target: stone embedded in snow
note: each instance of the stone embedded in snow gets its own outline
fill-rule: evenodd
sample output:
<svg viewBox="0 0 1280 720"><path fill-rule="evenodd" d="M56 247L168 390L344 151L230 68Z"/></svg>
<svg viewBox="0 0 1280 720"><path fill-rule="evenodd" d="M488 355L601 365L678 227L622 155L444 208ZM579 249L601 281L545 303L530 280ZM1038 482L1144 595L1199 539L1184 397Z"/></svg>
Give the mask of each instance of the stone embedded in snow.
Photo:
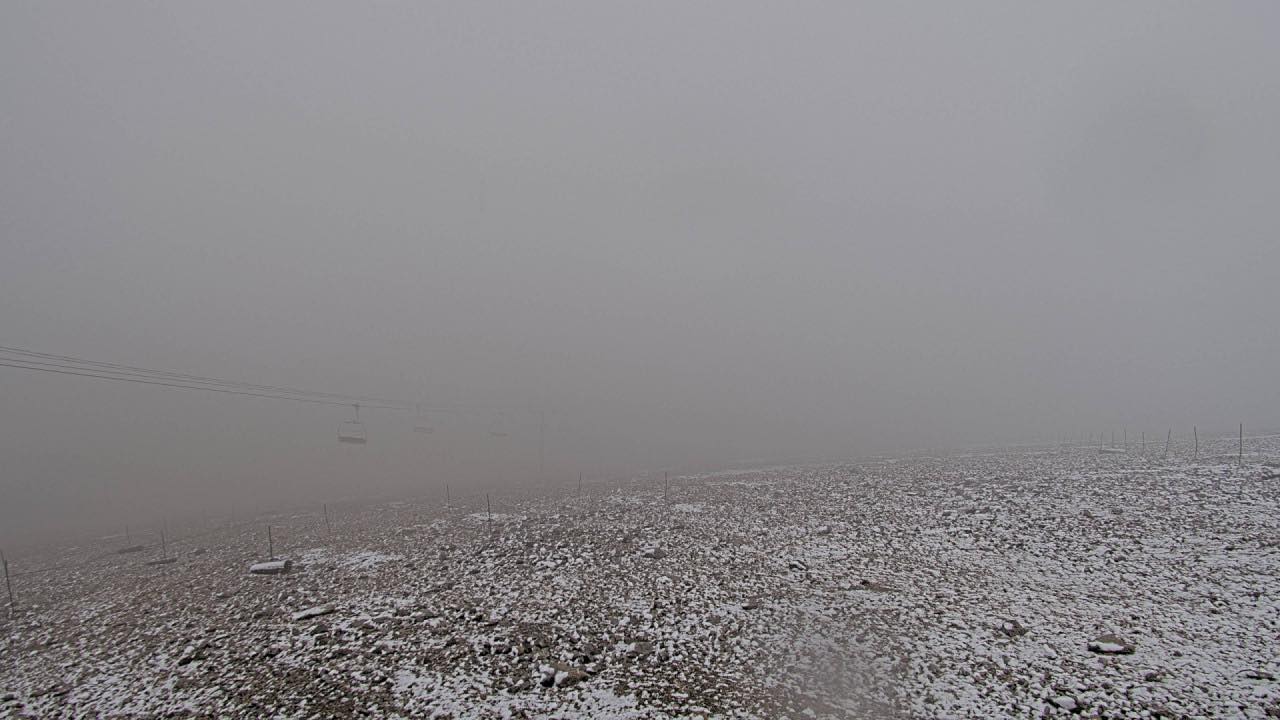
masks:
<svg viewBox="0 0 1280 720"><path fill-rule="evenodd" d="M646 656L652 654L654 649L653 644L647 641L637 641L630 644L626 652L626 656L633 659Z"/></svg>
<svg viewBox="0 0 1280 720"><path fill-rule="evenodd" d="M873 592L893 592L894 588L881 583L864 578L860 581L859 586L861 589Z"/></svg>
<svg viewBox="0 0 1280 720"><path fill-rule="evenodd" d="M1094 640L1089 642L1087 646L1088 650L1096 653L1105 654L1132 654L1135 649L1134 645L1113 634L1104 634Z"/></svg>
<svg viewBox="0 0 1280 720"><path fill-rule="evenodd" d="M798 559L793 559L788 561L788 568L792 570L805 571L809 569L807 564L803 561Z"/></svg>
<svg viewBox="0 0 1280 720"><path fill-rule="evenodd" d="M1050 701L1054 706L1066 711L1073 712L1079 709L1079 706L1075 698L1065 695L1053 697Z"/></svg>
<svg viewBox="0 0 1280 720"><path fill-rule="evenodd" d="M539 684L545 687L566 687L585 680L588 676L586 672L578 668L573 667L561 662L550 664L544 664L538 667Z"/></svg>
<svg viewBox="0 0 1280 720"><path fill-rule="evenodd" d="M178 666L183 666L195 661L207 659L205 651L211 644L206 641L195 644L186 646L180 656L177 662Z"/></svg>
<svg viewBox="0 0 1280 720"><path fill-rule="evenodd" d="M166 558L159 558L146 562L146 566L158 566L172 564L176 562L177 558L175 557L168 557Z"/></svg>
<svg viewBox="0 0 1280 720"><path fill-rule="evenodd" d="M250 566L249 571L252 574L269 575L288 573L292 566L292 561L285 559L257 563Z"/></svg>
<svg viewBox="0 0 1280 720"><path fill-rule="evenodd" d="M1002 623L999 627L999 631L1008 637L1018 637L1027 633L1027 629L1016 620L1009 620Z"/></svg>
<svg viewBox="0 0 1280 720"><path fill-rule="evenodd" d="M389 554L371 550L363 550L346 556L338 562L344 567L359 570L368 570L384 563L404 560L404 556L397 554Z"/></svg>
<svg viewBox="0 0 1280 720"><path fill-rule="evenodd" d="M333 613L334 609L328 606L316 606L292 613L292 620L297 621L318 617Z"/></svg>
<svg viewBox="0 0 1280 720"><path fill-rule="evenodd" d="M817 528L816 533L818 535L830 535L832 531L831 527L828 525L822 525Z"/></svg>
<svg viewBox="0 0 1280 720"><path fill-rule="evenodd" d="M556 687L564 687L578 683L587 678L587 673L578 668L569 668L566 670L561 670L557 672L554 679L554 683Z"/></svg>
<svg viewBox="0 0 1280 720"><path fill-rule="evenodd" d="M653 559L661 559L667 557L668 553L663 549L656 547L648 547L643 550L642 555L643 557Z"/></svg>

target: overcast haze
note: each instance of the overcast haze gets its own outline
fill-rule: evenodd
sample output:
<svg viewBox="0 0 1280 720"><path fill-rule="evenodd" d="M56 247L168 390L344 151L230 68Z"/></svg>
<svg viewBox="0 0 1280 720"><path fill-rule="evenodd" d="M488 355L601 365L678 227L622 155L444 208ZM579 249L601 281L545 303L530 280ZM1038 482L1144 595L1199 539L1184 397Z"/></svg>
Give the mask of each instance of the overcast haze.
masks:
<svg viewBox="0 0 1280 720"><path fill-rule="evenodd" d="M0 520L15 528L83 515L146 514L237 498L242 510L373 492L437 492L442 483L536 483L537 408L546 409L546 480L757 461L836 458L925 446L1055 439L1067 434L1277 426L1280 290L1280 4L1258 3L568 4L4 3L0 11L0 344L238 380L435 403L509 407L507 411L437 414L425 439L404 412L368 411L368 446L335 441L347 409L158 388L0 368Z"/></svg>

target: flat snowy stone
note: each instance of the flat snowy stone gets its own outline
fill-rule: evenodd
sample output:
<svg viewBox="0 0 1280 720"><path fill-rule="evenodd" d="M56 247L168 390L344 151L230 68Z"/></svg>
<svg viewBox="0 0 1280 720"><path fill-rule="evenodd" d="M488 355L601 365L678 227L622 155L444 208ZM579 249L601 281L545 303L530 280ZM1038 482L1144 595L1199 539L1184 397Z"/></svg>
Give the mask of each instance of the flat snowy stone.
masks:
<svg viewBox="0 0 1280 720"><path fill-rule="evenodd" d="M290 569L292 565L291 560L273 560L254 564L250 566L249 571L252 574L280 574L287 573Z"/></svg>
<svg viewBox="0 0 1280 720"><path fill-rule="evenodd" d="M1135 648L1132 644L1112 634L1105 634L1088 643L1088 650L1098 653L1105 654L1132 654Z"/></svg>
<svg viewBox="0 0 1280 720"><path fill-rule="evenodd" d="M321 616L334 612L333 608L326 606L317 606L294 612L291 617L293 621L298 621Z"/></svg>
<svg viewBox="0 0 1280 720"><path fill-rule="evenodd" d="M1050 702L1055 706L1066 711L1075 711L1078 707L1077 701L1073 697L1064 695L1052 698Z"/></svg>

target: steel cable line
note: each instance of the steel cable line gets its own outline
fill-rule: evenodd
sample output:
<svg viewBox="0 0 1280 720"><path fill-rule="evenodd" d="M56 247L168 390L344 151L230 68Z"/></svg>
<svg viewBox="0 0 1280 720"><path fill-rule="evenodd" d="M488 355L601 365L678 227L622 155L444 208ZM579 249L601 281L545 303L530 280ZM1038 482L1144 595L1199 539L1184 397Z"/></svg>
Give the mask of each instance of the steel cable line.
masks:
<svg viewBox="0 0 1280 720"><path fill-rule="evenodd" d="M289 400L308 403L348 407L353 404L345 401L308 397L302 397L277 394L270 394L210 386L185 384L114 375L79 372L70 370L11 363L0 361L0 367L7 367L31 370L57 374L113 380L181 389L198 390L243 396L282 400ZM409 410L409 406L368 404L361 403L362 407L378 409Z"/></svg>
<svg viewBox="0 0 1280 720"><path fill-rule="evenodd" d="M101 377L109 379L141 379L151 382L165 381L169 379L162 375L151 375L126 371L119 371L84 367L79 365L59 363L21 358L9 358L0 353L0 360L20 363L29 369L38 369L30 366L40 366L92 373L94 377ZM229 383L225 386L208 383L198 383L194 381L174 381L183 386L193 389L234 389L242 386ZM305 397L311 399L326 399L322 397L315 397L308 393L294 393L282 391L263 391L273 397ZM353 403L344 400L333 400L339 404L349 405ZM245 384L245 388L252 390L254 386Z"/></svg>
<svg viewBox="0 0 1280 720"><path fill-rule="evenodd" d="M365 408L403 411L452 412L478 411L489 412L511 409L529 409L514 406L461 404L433 405L400 403L380 397L307 390L293 387L250 383L103 361L0 345L0 366L58 374L114 380L181 389L202 390L240 396L287 400L325 405L350 406L357 404Z"/></svg>
<svg viewBox="0 0 1280 720"><path fill-rule="evenodd" d="M71 356L46 353L6 346L0 346L0 352L59 361L80 365L92 366L96 370L161 377L168 379L243 388L252 390L330 398L337 400L344 400L348 404L355 402L383 403L388 404L394 402L374 396L362 396L306 390L284 386L264 385L227 380L206 376L152 369L129 365L84 359ZM24 358L9 358L19 362L35 362Z"/></svg>

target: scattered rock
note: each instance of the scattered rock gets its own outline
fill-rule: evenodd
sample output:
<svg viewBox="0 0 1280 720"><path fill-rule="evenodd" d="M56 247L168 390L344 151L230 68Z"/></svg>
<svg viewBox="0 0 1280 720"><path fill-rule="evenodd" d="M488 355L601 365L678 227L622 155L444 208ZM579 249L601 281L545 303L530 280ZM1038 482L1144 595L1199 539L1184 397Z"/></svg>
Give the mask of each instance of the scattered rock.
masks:
<svg viewBox="0 0 1280 720"><path fill-rule="evenodd" d="M1019 637L1027 633L1027 629L1016 620L1009 620L1001 623L998 629L1004 635L1012 638Z"/></svg>
<svg viewBox="0 0 1280 720"><path fill-rule="evenodd" d="M1089 642L1087 646L1088 650L1100 654L1133 654L1135 650L1135 645L1113 634L1103 634L1094 640Z"/></svg>
<svg viewBox="0 0 1280 720"><path fill-rule="evenodd" d="M189 645L185 647L177 662L178 666L183 666L195 661L206 659L207 655L206 651L209 646L209 642L206 641L195 644Z"/></svg>
<svg viewBox="0 0 1280 720"><path fill-rule="evenodd" d="M587 679L588 674L581 669L559 662L541 665L538 669L539 684L545 687L567 687Z"/></svg>
<svg viewBox="0 0 1280 720"><path fill-rule="evenodd" d="M893 588L887 585L863 578L859 584L861 589L876 592L894 592Z"/></svg>
<svg viewBox="0 0 1280 720"><path fill-rule="evenodd" d="M1079 705L1074 697L1066 695L1062 695L1051 698L1050 702L1051 704L1060 709L1070 712L1075 712L1079 710Z"/></svg>
<svg viewBox="0 0 1280 720"><path fill-rule="evenodd" d="M654 649L652 643L648 641L638 641L631 643L625 655L632 660L652 654Z"/></svg>
<svg viewBox="0 0 1280 720"><path fill-rule="evenodd" d="M291 617L293 621L299 621L322 616L330 614L334 612L334 608L327 606L314 606L300 611L294 612Z"/></svg>

